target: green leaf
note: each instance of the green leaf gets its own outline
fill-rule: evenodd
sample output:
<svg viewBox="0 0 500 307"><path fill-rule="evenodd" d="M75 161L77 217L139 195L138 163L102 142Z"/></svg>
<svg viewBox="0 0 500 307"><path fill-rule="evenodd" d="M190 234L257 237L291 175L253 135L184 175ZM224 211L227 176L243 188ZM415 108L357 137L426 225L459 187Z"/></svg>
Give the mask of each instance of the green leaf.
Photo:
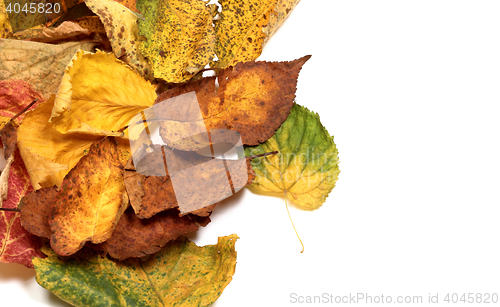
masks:
<svg viewBox="0 0 500 307"><path fill-rule="evenodd" d="M224 289L231 280L235 270L236 258L235 243L238 238L235 234L224 237L220 237L217 244L199 247L185 238L180 238L167 244L161 251L151 256L145 261L136 258L121 262L116 262L92 253L88 250L76 257L61 259L49 248L45 253L49 256L45 259L37 258L33 259L36 271L36 279L39 284L53 293L63 300L76 306L88 307L99 306L206 306L212 304L221 294Z"/></svg>
<svg viewBox="0 0 500 307"><path fill-rule="evenodd" d="M259 191L286 194L288 198L303 208L313 210L321 206L337 181L339 172L338 161L338 152L333 139L322 125L318 114L310 111L306 108L295 104L288 117L272 137L264 143L254 147L245 148L246 156L258 155L269 152L278 151L279 154L251 159L251 165L256 174L252 187Z"/></svg>

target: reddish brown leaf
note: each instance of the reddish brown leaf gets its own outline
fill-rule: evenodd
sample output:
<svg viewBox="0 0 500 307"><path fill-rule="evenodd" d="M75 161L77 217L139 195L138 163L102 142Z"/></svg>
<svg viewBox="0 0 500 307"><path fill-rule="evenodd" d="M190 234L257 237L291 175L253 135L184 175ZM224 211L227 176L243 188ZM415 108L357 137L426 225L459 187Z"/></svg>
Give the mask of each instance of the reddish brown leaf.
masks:
<svg viewBox="0 0 500 307"><path fill-rule="evenodd" d="M155 253L161 249L167 242L174 240L180 235L198 230L199 226L197 222L188 216L179 217L179 211L175 209L169 210L158 214L149 219L139 219L130 208L121 218L111 238L95 247L103 251L110 256L119 260L134 257L140 257Z"/></svg>
<svg viewBox="0 0 500 307"><path fill-rule="evenodd" d="M215 85L216 77L211 77L188 83L164 92L155 100L156 105L168 99L195 91L202 114L203 122L198 124L199 119L195 117L194 121L190 110L178 110L175 119L161 121L160 128L160 135L166 144L181 150L196 150L202 147L192 136L198 134L189 128L184 122L188 121L193 124L192 127L205 126L208 132L213 129L233 129L240 133L244 145L256 145L269 139L287 117L294 103L297 79L302 66L311 56L306 56L291 62L249 62L237 64L234 68L230 67L221 71L218 76L219 87L217 91ZM171 119L173 113L168 104L162 104L155 109L160 119Z"/></svg>
<svg viewBox="0 0 500 307"><path fill-rule="evenodd" d="M20 212L10 212L0 211L0 262L19 263L29 267L33 267L31 260L34 257L44 257L44 254L40 252L41 245L40 238L31 234L22 227L20 221ZM9 186L7 195L7 199L3 203L3 208L16 208L20 199L28 193L33 191L28 174L18 150L14 151L14 161L11 166L9 177Z"/></svg>
<svg viewBox="0 0 500 307"><path fill-rule="evenodd" d="M46 187L30 193L23 197L20 202L18 207L21 211L21 224L26 230L35 235L41 237L50 238L52 233L49 222L51 207L55 201L58 193L56 185L52 187Z"/></svg>

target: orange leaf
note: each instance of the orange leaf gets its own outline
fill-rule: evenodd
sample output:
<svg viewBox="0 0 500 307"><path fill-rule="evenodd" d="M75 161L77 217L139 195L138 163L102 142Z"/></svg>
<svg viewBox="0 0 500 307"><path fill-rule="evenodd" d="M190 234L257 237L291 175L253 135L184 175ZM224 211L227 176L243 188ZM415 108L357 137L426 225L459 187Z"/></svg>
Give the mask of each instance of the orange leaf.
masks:
<svg viewBox="0 0 500 307"><path fill-rule="evenodd" d="M123 166L126 161L114 138L107 138L95 143L90 147L88 155L83 157L64 179L59 193L52 207L50 225L53 233L51 237L51 245L55 252L61 255L70 255L82 248L85 242L101 243L110 238L115 227L128 204L128 200L123 181Z"/></svg>

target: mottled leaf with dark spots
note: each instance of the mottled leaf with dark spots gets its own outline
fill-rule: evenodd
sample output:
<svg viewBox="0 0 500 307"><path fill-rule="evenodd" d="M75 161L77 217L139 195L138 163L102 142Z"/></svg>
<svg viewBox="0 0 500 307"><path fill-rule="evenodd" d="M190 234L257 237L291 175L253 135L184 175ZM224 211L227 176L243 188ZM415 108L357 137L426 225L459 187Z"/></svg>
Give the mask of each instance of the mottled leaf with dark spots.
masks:
<svg viewBox="0 0 500 307"><path fill-rule="evenodd" d="M140 259L134 258L118 262L93 254L87 250L86 254L79 253L78 257L73 256L64 260L60 258L49 249L44 251L49 256L45 259L35 258L34 262L37 282L63 300L75 306L88 307L107 306L111 307L134 306L179 306L190 307L208 306L216 301L224 289L230 282L235 271L236 259L235 243L238 237L234 234L226 237L220 237L217 244L199 247L184 237L169 243L157 253L144 262Z"/></svg>

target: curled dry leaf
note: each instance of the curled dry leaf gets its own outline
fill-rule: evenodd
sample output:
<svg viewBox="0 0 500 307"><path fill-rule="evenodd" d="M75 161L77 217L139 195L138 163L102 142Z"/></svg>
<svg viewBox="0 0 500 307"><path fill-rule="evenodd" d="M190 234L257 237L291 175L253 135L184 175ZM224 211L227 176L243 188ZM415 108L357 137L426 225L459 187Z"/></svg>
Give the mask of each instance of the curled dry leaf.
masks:
<svg viewBox="0 0 500 307"><path fill-rule="evenodd" d="M116 131L128 125L130 120L137 114L154 104L156 94L153 86L123 62L117 59L114 54L99 51L95 53L79 51L74 57L66 70L58 91L50 120L54 129L63 134L78 132L96 135L123 135Z"/></svg>
<svg viewBox="0 0 500 307"><path fill-rule="evenodd" d="M229 68L221 71L218 77L219 87L217 91L215 85L216 77L211 77L188 83L162 93L156 100L156 104L173 97L194 91L197 97L203 120L199 125L205 126L208 131L215 129L234 129L240 134L244 145L256 145L269 139L287 117L294 103L298 75L302 66L311 56L306 56L294 61L288 62L250 62L237 64L234 68ZM190 136L198 134L187 127L185 123L179 120L163 120L160 125L160 135L165 143L181 150L196 150L204 146ZM171 110L159 107L155 109L159 118L169 119ZM189 119L191 110L187 110L180 116Z"/></svg>
<svg viewBox="0 0 500 307"><path fill-rule="evenodd" d="M32 85L35 90L47 98L53 93L55 93L60 83L66 67L77 50L91 50L95 44L90 42L71 42L57 45L17 40L3 39L0 42L0 79L20 79L25 81Z"/></svg>
<svg viewBox="0 0 500 307"><path fill-rule="evenodd" d="M45 43L59 41L64 39L73 38L82 35L90 35L90 31L81 27L81 26L76 23L68 21L64 21L62 24L53 29L51 28L42 28L40 32L35 36L26 40L32 41L41 42Z"/></svg>
<svg viewBox="0 0 500 307"><path fill-rule="evenodd" d="M146 37L146 41L141 42L140 47L141 52L147 57L152 64L154 76L171 83L179 83L187 81L210 62L214 55L214 46L215 38L212 20L216 12L216 4L209 4L201 0L138 0L137 6L146 19L139 21L139 33Z"/></svg>
<svg viewBox="0 0 500 307"><path fill-rule="evenodd" d="M70 304L82 307L104 306L118 307L131 305L138 306L208 306L215 302L232 279L235 271L236 259L235 243L238 238L235 234L224 237L219 237L218 244L199 247L185 238L172 241L152 257L144 262L137 258L116 262L96 255L87 250L86 254L64 260L60 258L49 249L43 249L48 256L44 259L37 258L33 260L36 271L36 279L39 284Z"/></svg>
<svg viewBox="0 0 500 307"><path fill-rule="evenodd" d="M287 197L303 208L312 210L320 207L324 202L330 192L334 187L339 175L338 153L334 140L322 125L318 115L299 105L295 105L287 119L277 131L275 135L264 143L254 147L249 147L245 149L247 156L258 155L267 152L280 151L275 155L252 159L251 164L256 173L256 177L252 185L255 189L265 192L280 193L281 195L285 192Z"/></svg>
<svg viewBox="0 0 500 307"><path fill-rule="evenodd" d="M20 218L21 214L17 212L0 211L0 262L19 263L28 267L33 267L31 259L34 257L44 257L40 251L41 243L39 238L31 234L21 225ZM11 209L16 207L21 198L32 191L33 191L28 174L18 150L16 150L12 156L14 161L9 170L8 183L9 188L6 199L3 203L1 207Z"/></svg>
<svg viewBox="0 0 500 307"><path fill-rule="evenodd" d="M215 49L218 61L214 63L215 67L224 68L235 65L240 62L245 62L254 60L258 58L262 52L263 46L279 27L288 16L291 11L300 0L250 0L246 1L234 0L218 0L222 7L219 19L215 21L216 42Z"/></svg>
<svg viewBox="0 0 500 307"><path fill-rule="evenodd" d="M123 180L123 166L127 161L113 138L107 138L95 143L90 147L89 151L68 174L64 179L61 189L51 209L51 246L58 255L71 255L77 251L88 241L95 243L102 243L110 237L116 225L129 203Z"/></svg>
<svg viewBox="0 0 500 307"><path fill-rule="evenodd" d="M141 74L146 80L152 80L153 76L151 68L148 62L139 50L139 33L137 21L139 15L133 12L117 1L109 0L85 0L86 5L96 14L98 15L104 26L108 38L111 44L114 53L117 58L126 57L126 62L135 70ZM133 6L135 9L135 1Z"/></svg>

